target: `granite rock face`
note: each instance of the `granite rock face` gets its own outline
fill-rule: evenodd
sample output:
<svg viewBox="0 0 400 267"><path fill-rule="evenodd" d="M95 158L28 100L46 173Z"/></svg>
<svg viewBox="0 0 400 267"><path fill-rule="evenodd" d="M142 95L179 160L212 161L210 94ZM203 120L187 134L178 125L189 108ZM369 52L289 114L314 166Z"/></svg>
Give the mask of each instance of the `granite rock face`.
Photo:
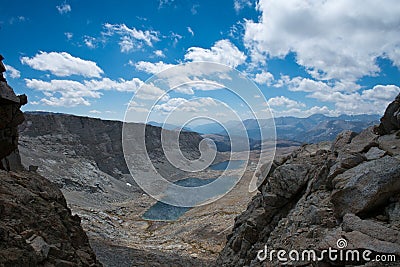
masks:
<svg viewBox="0 0 400 267"><path fill-rule="evenodd" d="M384 134L388 134L392 133L392 132L400 129L400 93L396 98L387 108L384 115L381 119L381 123L377 129L377 132L382 135Z"/></svg>
<svg viewBox="0 0 400 267"><path fill-rule="evenodd" d="M7 83L2 74L6 70L1 62L3 58L0 54L0 196L0 266L101 266L89 244L88 238L82 228L78 216L72 216L71 212L61 191L52 183L35 172L35 168L29 167L30 171L26 171L22 165L18 150L18 125L24 121L24 115L20 109L21 105L28 103L26 95L16 96L13 90Z"/></svg>
<svg viewBox="0 0 400 267"><path fill-rule="evenodd" d="M0 54L0 169L5 170L21 170L22 168L18 151L18 125L24 121L24 116L20 109L21 106L27 104L27 97L24 95L17 96L4 78L2 73L6 70L2 62L3 58Z"/></svg>
<svg viewBox="0 0 400 267"><path fill-rule="evenodd" d="M0 266L101 266L91 248L86 234L80 224L80 217L72 215L60 190L48 180L33 172L24 171L16 172L0 171Z"/></svg>
<svg viewBox="0 0 400 267"><path fill-rule="evenodd" d="M348 131L341 133L332 144L322 143L315 145L304 145L288 157L275 160L272 168L264 182L259 188L259 193L253 198L246 211L236 218L232 233L227 236L227 244L220 254L215 266L280 266L283 262L276 259L261 261L256 255L265 248L288 251L295 249L299 251L313 249L318 253L329 248L338 249L337 240L346 239L346 249L361 251L370 250L374 255L378 253L394 255L397 261L385 263L359 261L351 262L351 266L399 266L400 254L400 150L400 128L398 122L400 94L394 102L390 104L379 126L375 128L371 127L358 134ZM348 262L342 262L325 257L320 262L304 259L297 261L286 260L285 264L296 266L347 266Z"/></svg>

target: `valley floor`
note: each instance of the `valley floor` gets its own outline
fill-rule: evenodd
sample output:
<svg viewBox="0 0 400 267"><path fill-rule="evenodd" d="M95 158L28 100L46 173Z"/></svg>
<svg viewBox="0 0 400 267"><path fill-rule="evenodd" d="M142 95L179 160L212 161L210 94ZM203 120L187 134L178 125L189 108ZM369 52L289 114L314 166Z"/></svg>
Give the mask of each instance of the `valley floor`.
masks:
<svg viewBox="0 0 400 267"><path fill-rule="evenodd" d="M78 155L74 151L75 147L68 145L62 146L47 137L27 138L21 136L20 149L23 163L27 166L32 165L39 166L38 172L61 187L63 193L72 212L81 218L82 226L87 233L96 254L104 266L211 266L226 243L226 235L231 232L236 217L245 210L255 193L248 193L249 182L253 176L255 165L249 165L243 177L231 192L220 199L210 204L193 208L188 211L176 221L151 221L142 219L142 214L157 202L141 190L130 176L115 178L101 171L96 163ZM277 149L277 155L283 155L289 153L297 147L283 147ZM220 171L207 171L208 179L219 175ZM218 156L218 161L224 161L228 157L225 153ZM252 151L250 160L255 161L258 155ZM240 159L243 153L236 153L233 158ZM173 180L179 180L178 176ZM147 173L142 171L143 176Z"/></svg>

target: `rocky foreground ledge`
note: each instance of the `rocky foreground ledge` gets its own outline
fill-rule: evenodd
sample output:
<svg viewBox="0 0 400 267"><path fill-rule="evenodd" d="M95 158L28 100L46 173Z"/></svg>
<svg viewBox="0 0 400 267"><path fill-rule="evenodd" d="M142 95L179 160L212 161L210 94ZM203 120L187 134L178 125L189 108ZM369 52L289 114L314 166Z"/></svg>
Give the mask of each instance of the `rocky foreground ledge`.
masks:
<svg viewBox="0 0 400 267"><path fill-rule="evenodd" d="M267 178L259 188L260 193L255 196L244 213L236 218L234 227L225 247L217 260L217 266L279 266L283 263L276 258L264 260L257 257L258 252L266 249L292 251L315 250L318 256L323 250L343 248L343 250L372 251L371 258L377 255L394 255L397 262L369 262L361 260L349 263L324 257L321 261L304 260L294 261L286 255L288 266L400 266L400 94L388 107L379 127L370 127L359 134L349 131L341 132L333 143L328 142L303 146L287 157L276 159L268 174L263 173Z"/></svg>
<svg viewBox="0 0 400 267"><path fill-rule="evenodd" d="M64 197L59 189L49 181L36 173L26 171L12 172L0 171L0 266L101 266L91 248L86 234L80 224L80 218L71 214Z"/></svg>

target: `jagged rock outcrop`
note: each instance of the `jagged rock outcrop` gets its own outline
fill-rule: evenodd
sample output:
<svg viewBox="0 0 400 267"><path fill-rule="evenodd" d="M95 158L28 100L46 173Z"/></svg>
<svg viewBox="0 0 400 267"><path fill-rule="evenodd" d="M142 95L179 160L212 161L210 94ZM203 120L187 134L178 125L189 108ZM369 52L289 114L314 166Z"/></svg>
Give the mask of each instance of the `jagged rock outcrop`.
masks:
<svg viewBox="0 0 400 267"><path fill-rule="evenodd" d="M27 97L23 95L16 96L12 88L7 83L2 73L6 70L2 62L1 62L4 58L0 55L0 169L5 170L21 170L22 166L20 163L20 158L18 152L18 125L24 121L24 116L20 109L21 106L27 104Z"/></svg>
<svg viewBox="0 0 400 267"><path fill-rule="evenodd" d="M375 266L399 266L400 252L400 154L399 95L394 102L390 104L378 128L370 127L358 134L348 131L341 133L332 144L324 143L303 146L288 157L276 159L264 182L259 188L260 193L255 196L245 212L236 218L232 233L227 236L227 244L218 258L216 266L280 266L283 262L276 258L263 261L257 258L258 252L264 250L266 245L269 250L302 251L309 249L315 250L317 254L329 248L338 249L337 243L338 239L344 239L347 245L344 249L362 252L368 250L375 254L395 255L397 261L388 263L368 262L361 260L351 262L352 265ZM286 264L294 266L344 266L350 263L331 259L324 255L323 260L315 261L306 259L292 260L286 254Z"/></svg>
<svg viewBox="0 0 400 267"><path fill-rule="evenodd" d="M400 129L400 93L396 98L387 108L384 115L381 119L381 124L377 128L377 132L382 135L384 134L388 134L392 133L392 132Z"/></svg>
<svg viewBox="0 0 400 267"><path fill-rule="evenodd" d="M80 224L80 219L77 215L72 216L64 197L59 189L49 181L36 173L27 171L13 172L0 171L0 266L101 266L91 248L86 234Z"/></svg>
<svg viewBox="0 0 400 267"><path fill-rule="evenodd" d="M66 201L60 190L52 183L35 172L33 168L29 171L24 170L18 151L18 125L24 121L24 116L19 107L27 103L26 95L16 96L11 87L7 83L2 74L5 70L4 65L0 63L0 204L0 266L101 266L91 248L87 237L80 224L80 217L71 215L71 211L67 206ZM0 57L0 62L4 58Z"/></svg>

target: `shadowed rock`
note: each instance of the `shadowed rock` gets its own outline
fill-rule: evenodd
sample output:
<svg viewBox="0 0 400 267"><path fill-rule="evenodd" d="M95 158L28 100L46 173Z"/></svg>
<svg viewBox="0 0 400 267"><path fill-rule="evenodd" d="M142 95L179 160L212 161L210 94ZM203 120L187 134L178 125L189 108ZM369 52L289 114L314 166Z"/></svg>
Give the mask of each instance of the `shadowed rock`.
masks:
<svg viewBox="0 0 400 267"><path fill-rule="evenodd" d="M24 121L24 116L20 109L21 106L27 104L27 97L24 95L16 96L12 88L7 83L3 76L3 73L6 69L1 61L4 59L0 54L0 127L0 169L7 170L19 170L23 169L18 152L18 130L17 126Z"/></svg>
<svg viewBox="0 0 400 267"><path fill-rule="evenodd" d="M400 129L400 93L393 102L389 104L389 105L386 110L384 115L381 119L381 124L376 128L377 132L381 135L388 134L392 133L392 132Z"/></svg>

